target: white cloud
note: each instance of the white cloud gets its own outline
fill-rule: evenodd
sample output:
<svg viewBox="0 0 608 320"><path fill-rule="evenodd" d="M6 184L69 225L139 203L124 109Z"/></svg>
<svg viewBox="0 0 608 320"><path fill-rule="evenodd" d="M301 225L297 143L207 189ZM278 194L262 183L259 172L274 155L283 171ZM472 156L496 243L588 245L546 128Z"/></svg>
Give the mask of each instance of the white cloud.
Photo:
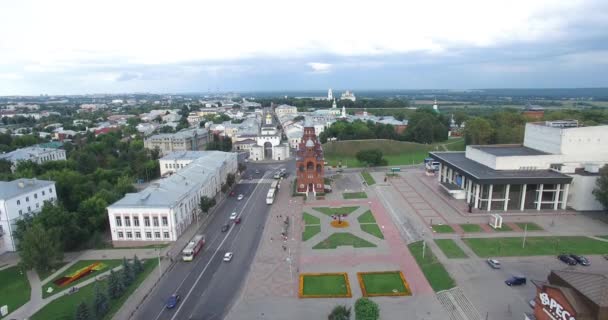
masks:
<svg viewBox="0 0 608 320"><path fill-rule="evenodd" d="M333 65L326 63L314 62L310 62L306 64L311 68L314 73L325 73L329 72L332 66Z"/></svg>

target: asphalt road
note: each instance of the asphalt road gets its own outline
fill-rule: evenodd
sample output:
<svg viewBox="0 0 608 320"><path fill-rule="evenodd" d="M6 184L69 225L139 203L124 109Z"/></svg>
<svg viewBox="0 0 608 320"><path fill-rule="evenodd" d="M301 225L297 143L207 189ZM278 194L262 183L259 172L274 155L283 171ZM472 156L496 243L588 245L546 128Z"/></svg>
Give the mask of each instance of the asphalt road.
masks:
<svg viewBox="0 0 608 320"><path fill-rule="evenodd" d="M249 164L244 174L245 179L234 188L235 194L241 193L246 197L239 202L234 196L229 198L221 204L205 229L198 232L205 235L206 243L203 249L192 262L178 262L149 295L137 314L135 319L156 320L164 319L168 320L187 319L208 320L223 319L243 284L255 255L270 207L265 200L270 184L261 182L255 183L257 179L264 178L269 181L277 169L287 166L284 164ZM227 232L221 232L221 226L229 221L230 214L235 211L240 214L242 219L240 224L230 223L231 227ZM175 293L181 295L181 300L175 309L165 309L165 303L168 297ZM234 256L231 262L223 262L223 257L226 252L233 252ZM260 174L253 173L256 169L260 170ZM253 180L249 180L248 176L253 176Z"/></svg>

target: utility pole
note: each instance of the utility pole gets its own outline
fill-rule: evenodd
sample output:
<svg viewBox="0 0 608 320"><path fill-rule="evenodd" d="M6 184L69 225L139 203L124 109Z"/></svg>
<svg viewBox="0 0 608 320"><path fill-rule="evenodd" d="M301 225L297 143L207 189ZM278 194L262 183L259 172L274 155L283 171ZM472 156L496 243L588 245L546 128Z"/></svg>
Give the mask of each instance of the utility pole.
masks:
<svg viewBox="0 0 608 320"><path fill-rule="evenodd" d="M159 269L159 281L162 277L162 268L160 255L161 249L159 246L157 249L158 250L157 253Z"/></svg>
<svg viewBox="0 0 608 320"><path fill-rule="evenodd" d="M527 235L527 222L525 225L524 231L524 235L522 244L522 248L525 248L526 239Z"/></svg>
<svg viewBox="0 0 608 320"><path fill-rule="evenodd" d="M421 241L423 241L422 256L423 260L425 257L425 255L426 243L424 239Z"/></svg>

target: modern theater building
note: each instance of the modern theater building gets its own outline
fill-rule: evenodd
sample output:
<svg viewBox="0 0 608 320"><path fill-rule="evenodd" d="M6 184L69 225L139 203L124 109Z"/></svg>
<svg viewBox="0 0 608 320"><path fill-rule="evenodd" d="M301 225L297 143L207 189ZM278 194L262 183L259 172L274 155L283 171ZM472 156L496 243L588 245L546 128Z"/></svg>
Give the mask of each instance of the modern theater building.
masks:
<svg viewBox="0 0 608 320"><path fill-rule="evenodd" d="M598 175L599 169L608 163L608 126L579 127L577 120L563 120L530 123L526 124L523 145L468 145L465 152L431 152L429 156L440 163L437 175L441 188L456 199L461 199L477 210L492 211L555 210L570 208L581 211L603 209L592 194Z"/></svg>

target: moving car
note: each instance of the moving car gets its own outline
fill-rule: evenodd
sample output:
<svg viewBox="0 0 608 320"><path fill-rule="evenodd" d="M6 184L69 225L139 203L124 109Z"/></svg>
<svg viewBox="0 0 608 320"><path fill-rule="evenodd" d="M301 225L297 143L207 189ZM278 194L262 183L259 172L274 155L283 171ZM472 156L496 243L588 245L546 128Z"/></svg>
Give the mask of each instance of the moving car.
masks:
<svg viewBox="0 0 608 320"><path fill-rule="evenodd" d="M235 220L237 218L237 214L238 213L235 212L231 213L230 218L230 220Z"/></svg>
<svg viewBox="0 0 608 320"><path fill-rule="evenodd" d="M181 298L180 295L174 294L167 299L166 306L167 309L171 309L175 307L179 302Z"/></svg>
<svg viewBox="0 0 608 320"><path fill-rule="evenodd" d="M527 281L527 280L525 277L521 276L513 276L511 277L505 281L505 285L506 284L509 286L525 285Z"/></svg>
<svg viewBox="0 0 608 320"><path fill-rule="evenodd" d="M229 196L235 196L235 192L233 191L232 190L229 194Z"/></svg>
<svg viewBox="0 0 608 320"><path fill-rule="evenodd" d="M570 257L574 259L577 263L583 266L590 266L591 263L590 262L586 257L578 255L571 254Z"/></svg>
<svg viewBox="0 0 608 320"><path fill-rule="evenodd" d="M227 252L224 256L223 261L226 262L230 262L233 256L233 253L231 252Z"/></svg>
<svg viewBox="0 0 608 320"><path fill-rule="evenodd" d="M241 222L241 218L242 217L238 216L234 219L234 223L237 224L239 224Z"/></svg>
<svg viewBox="0 0 608 320"><path fill-rule="evenodd" d="M244 195L243 194L239 194L237 198L238 201L239 199L239 201L243 199L244 197Z"/></svg>
<svg viewBox="0 0 608 320"><path fill-rule="evenodd" d="M229 230L230 226L228 223L226 224L224 224L221 228L221 232L225 232Z"/></svg>
<svg viewBox="0 0 608 320"><path fill-rule="evenodd" d="M501 265L499 261L494 259L487 259L487 262L490 267L494 269L500 269L501 267Z"/></svg>
<svg viewBox="0 0 608 320"><path fill-rule="evenodd" d="M567 264L572 266L577 264L577 260L576 260L569 255L567 254L562 254L558 256L558 259Z"/></svg>
<svg viewBox="0 0 608 320"><path fill-rule="evenodd" d="M260 170L256 169L255 172L255 174L260 174Z"/></svg>

